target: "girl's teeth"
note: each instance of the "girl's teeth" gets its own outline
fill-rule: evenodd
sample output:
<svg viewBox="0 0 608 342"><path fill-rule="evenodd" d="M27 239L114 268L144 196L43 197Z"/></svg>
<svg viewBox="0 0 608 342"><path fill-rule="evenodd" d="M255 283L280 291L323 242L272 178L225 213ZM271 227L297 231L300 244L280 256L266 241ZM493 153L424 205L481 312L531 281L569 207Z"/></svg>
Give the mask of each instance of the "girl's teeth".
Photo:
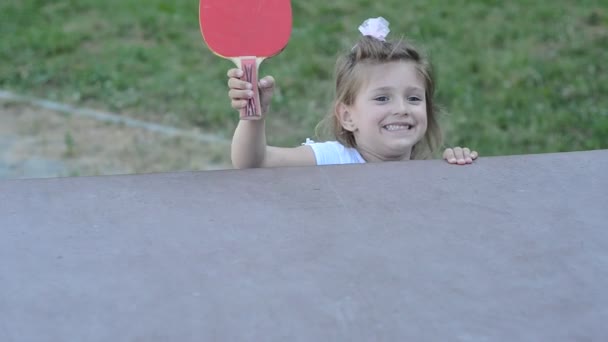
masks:
<svg viewBox="0 0 608 342"><path fill-rule="evenodd" d="M388 125L384 127L390 131L394 130L407 129L411 129L411 126L409 125Z"/></svg>

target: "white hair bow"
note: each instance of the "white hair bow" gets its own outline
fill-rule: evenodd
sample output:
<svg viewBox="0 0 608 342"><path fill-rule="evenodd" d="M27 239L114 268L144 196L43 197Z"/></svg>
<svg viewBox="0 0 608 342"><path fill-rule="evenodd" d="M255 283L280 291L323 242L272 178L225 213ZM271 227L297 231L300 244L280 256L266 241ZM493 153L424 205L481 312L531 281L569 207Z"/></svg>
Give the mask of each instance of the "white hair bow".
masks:
<svg viewBox="0 0 608 342"><path fill-rule="evenodd" d="M359 27L359 31L365 36L370 36L384 42L386 37L390 31L389 26L389 22L381 16L376 18L370 18L364 21Z"/></svg>

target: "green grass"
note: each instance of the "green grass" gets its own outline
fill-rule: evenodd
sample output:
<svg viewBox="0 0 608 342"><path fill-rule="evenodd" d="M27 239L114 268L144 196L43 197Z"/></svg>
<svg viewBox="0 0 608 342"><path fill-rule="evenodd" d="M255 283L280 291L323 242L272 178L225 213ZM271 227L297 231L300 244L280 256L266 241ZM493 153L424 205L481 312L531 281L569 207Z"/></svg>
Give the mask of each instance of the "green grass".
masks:
<svg viewBox="0 0 608 342"><path fill-rule="evenodd" d="M269 121L269 141L274 144L294 145L313 135L314 126L327 110L332 96L332 72L336 54L351 47L358 35L357 26L369 16L383 16L391 22L392 37L405 35L429 52L438 74L438 100L450 113L442 119L447 145L467 145L487 156L608 148L608 7L603 0L506 2L500 1L372 0L293 0L294 27L289 45L283 53L261 65L261 73L275 75L279 86ZM232 64L211 54L202 41L198 26L198 2L194 0L148 0L66 1L4 0L0 4L0 88L74 104L102 109L183 127L194 125L230 136L239 116L228 105L225 72Z"/></svg>

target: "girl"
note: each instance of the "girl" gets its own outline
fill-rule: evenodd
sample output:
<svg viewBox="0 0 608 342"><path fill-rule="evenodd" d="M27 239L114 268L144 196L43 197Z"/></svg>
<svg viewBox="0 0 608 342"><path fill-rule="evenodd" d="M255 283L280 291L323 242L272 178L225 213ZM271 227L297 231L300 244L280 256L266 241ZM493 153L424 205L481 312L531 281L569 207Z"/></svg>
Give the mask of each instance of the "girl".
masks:
<svg viewBox="0 0 608 342"><path fill-rule="evenodd" d="M388 31L388 22L381 17L366 20L359 28L363 35L350 52L338 59L335 72L336 80L336 96L332 110L320 125L329 128L336 140L317 144L309 140L302 146L291 148L266 146L265 120L240 120L233 137L231 154L233 167L240 168L321 165L428 159L441 144L441 133L437 121L438 111L434 103L434 82L430 64L413 46L403 41L391 42L385 40ZM247 101L253 94L251 84L241 80L242 70L232 68L228 72L231 103L233 108L238 110L244 107ZM479 154L466 148L446 148L442 157L450 164L470 164ZM262 113L266 115L274 87L274 79L269 76L260 80L259 84Z"/></svg>

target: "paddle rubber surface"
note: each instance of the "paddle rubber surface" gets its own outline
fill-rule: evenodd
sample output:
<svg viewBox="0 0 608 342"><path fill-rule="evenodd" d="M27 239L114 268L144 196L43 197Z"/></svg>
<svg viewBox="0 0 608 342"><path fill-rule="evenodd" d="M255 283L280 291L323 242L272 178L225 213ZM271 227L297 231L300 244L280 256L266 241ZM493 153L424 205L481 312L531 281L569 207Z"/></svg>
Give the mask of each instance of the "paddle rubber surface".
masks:
<svg viewBox="0 0 608 342"><path fill-rule="evenodd" d="M199 6L199 16L201 32L206 43L212 51L222 57L229 58L248 56L263 57L270 57L280 52L287 44L291 33L292 23L291 6L289 0L201 0Z"/></svg>

